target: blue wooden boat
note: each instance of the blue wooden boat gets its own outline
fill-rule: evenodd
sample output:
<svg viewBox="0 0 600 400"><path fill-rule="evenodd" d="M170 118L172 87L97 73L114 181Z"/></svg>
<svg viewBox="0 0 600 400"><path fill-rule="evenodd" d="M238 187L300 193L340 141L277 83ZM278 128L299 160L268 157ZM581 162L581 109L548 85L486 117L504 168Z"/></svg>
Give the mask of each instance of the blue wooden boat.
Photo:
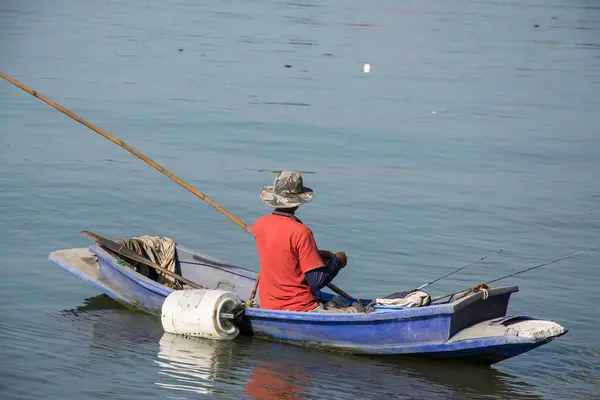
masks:
<svg viewBox="0 0 600 400"><path fill-rule="evenodd" d="M436 303L423 307L397 309L379 306L375 312L354 314L325 314L279 311L248 307L240 329L241 334L350 353L386 355L406 354L438 358L458 358L486 364L492 364L526 352L549 342L568 331L556 323L524 316L506 315L509 299L519 289L515 285L471 294L456 301ZM173 290L136 272L123 261L96 244L89 247L54 251L48 256L52 262L116 300L128 306L153 314L160 315L162 303ZM234 292L243 300L248 299L257 276L255 272L217 260L177 244L177 266L181 276L211 289L220 289ZM320 291L317 296L325 301L334 296ZM367 305L371 300L362 300Z"/></svg>

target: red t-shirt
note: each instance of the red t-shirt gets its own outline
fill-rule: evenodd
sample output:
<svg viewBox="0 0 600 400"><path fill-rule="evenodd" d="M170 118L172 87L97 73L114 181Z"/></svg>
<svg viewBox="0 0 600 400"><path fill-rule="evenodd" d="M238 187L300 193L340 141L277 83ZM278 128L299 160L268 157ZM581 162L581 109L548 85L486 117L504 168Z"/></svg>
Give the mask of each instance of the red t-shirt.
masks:
<svg viewBox="0 0 600 400"><path fill-rule="evenodd" d="M317 306L316 296L306 281L304 273L323 266L324 264L320 256L311 230L305 225L291 217L272 214L259 218L251 228L255 235L260 265L259 294L260 307L266 309L296 311L310 311Z"/></svg>

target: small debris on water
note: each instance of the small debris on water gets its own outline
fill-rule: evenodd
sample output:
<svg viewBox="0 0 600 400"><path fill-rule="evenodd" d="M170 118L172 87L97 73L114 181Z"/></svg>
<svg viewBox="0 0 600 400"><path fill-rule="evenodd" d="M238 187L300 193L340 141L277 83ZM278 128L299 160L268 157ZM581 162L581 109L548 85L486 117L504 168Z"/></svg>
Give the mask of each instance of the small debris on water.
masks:
<svg viewBox="0 0 600 400"><path fill-rule="evenodd" d="M283 66L286 68L291 68L291 65L287 64Z"/></svg>
<svg viewBox="0 0 600 400"><path fill-rule="evenodd" d="M365 64L364 64L363 68L363 72L366 73L370 73L371 69L371 65L367 63Z"/></svg>
<svg viewBox="0 0 600 400"><path fill-rule="evenodd" d="M436 111L432 111L432 114L436 114Z"/></svg>
<svg viewBox="0 0 600 400"><path fill-rule="evenodd" d="M183 48L179 48L178 51L181 52L183 51Z"/></svg>
<svg viewBox="0 0 600 400"><path fill-rule="evenodd" d="M323 55L328 56L333 56L333 53L322 53Z"/></svg>
<svg viewBox="0 0 600 400"><path fill-rule="evenodd" d="M104 160L104 161L112 163L128 164L127 163L127 162L116 160L107 158L105 159Z"/></svg>
<svg viewBox="0 0 600 400"><path fill-rule="evenodd" d="M536 28L541 27L539 26L541 25L537 24L533 26Z"/></svg>

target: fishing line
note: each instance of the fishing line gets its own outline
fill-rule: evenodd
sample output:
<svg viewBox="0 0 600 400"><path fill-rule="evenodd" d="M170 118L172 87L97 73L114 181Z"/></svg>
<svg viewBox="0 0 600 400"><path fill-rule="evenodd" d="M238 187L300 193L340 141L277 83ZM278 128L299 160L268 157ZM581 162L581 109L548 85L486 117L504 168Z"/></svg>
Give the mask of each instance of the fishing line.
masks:
<svg viewBox="0 0 600 400"><path fill-rule="evenodd" d="M600 245L596 247L590 248L585 250L568 255L554 260L545 262L529 268L513 273L504 276L484 283L483 285L488 285L495 282L511 277L519 275L523 273L543 267L548 265L580 255L595 250L600 249ZM432 301L438 301L470 289L465 289L450 294L434 298Z"/></svg>
<svg viewBox="0 0 600 400"><path fill-rule="evenodd" d="M454 274L459 272L471 266L480 262L493 255L498 254L504 250L504 248L502 248L489 254L477 260L452 272L448 273L448 274L428 283L424 284L416 289L419 290L423 288L433 284Z"/></svg>
<svg viewBox="0 0 600 400"><path fill-rule="evenodd" d="M520 271L486 282L486 284L494 283L495 282L514 276L548 265L582 254L595 250L600 249L600 246L596 247L585 250L554 260L543 263L533 267L528 268L524 270Z"/></svg>

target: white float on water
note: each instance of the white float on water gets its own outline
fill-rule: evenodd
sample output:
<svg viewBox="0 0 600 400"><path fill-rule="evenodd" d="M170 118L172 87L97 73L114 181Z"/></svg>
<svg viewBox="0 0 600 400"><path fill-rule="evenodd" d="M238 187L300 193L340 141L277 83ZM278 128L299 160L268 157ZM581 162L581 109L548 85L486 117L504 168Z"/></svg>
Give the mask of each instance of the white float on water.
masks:
<svg viewBox="0 0 600 400"><path fill-rule="evenodd" d="M217 340L232 340L239 334L239 330L231 321L231 311L243 301L233 292L220 290L195 289L193 290L177 290L168 295L162 306L161 319L163 328L166 332L171 333Z"/></svg>

